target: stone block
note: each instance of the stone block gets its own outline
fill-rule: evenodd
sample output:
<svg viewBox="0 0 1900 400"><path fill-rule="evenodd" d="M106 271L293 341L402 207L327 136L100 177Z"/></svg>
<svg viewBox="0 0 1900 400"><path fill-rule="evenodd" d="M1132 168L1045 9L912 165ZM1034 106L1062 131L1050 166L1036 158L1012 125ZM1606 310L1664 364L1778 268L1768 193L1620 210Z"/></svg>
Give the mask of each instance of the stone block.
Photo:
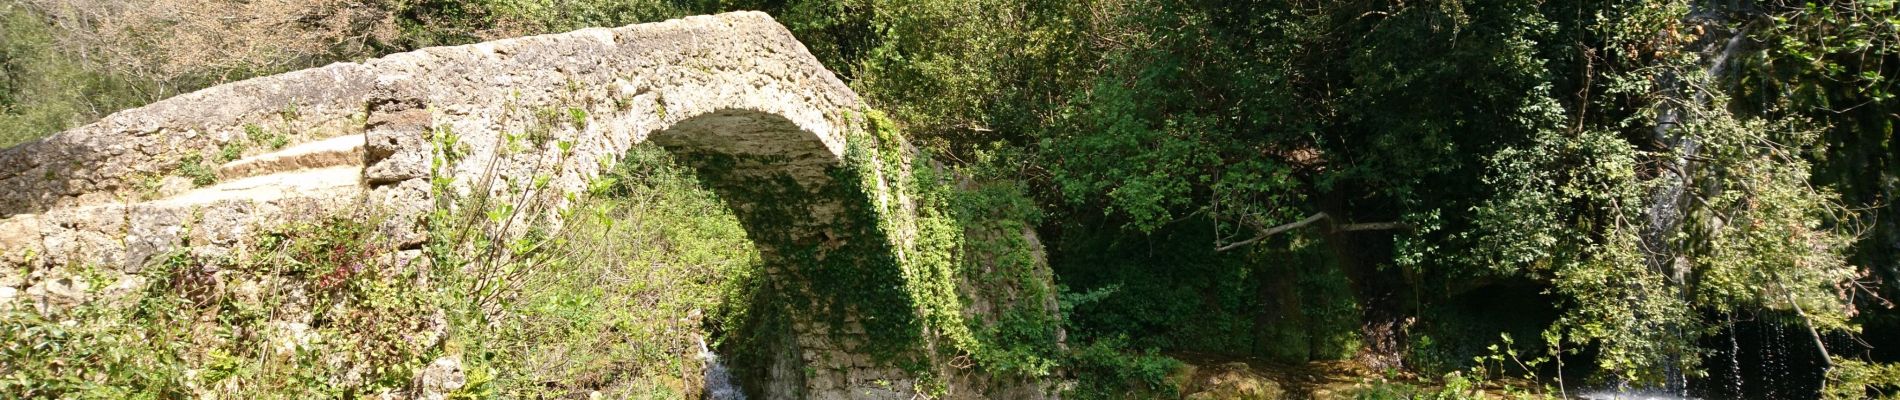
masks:
<svg viewBox="0 0 1900 400"><path fill-rule="evenodd" d="M79 266L86 265L109 266L117 267L123 264L125 249L122 241L126 224L126 206L117 204L53 210L41 215L40 224L42 230L46 261L53 265Z"/></svg>
<svg viewBox="0 0 1900 400"><path fill-rule="evenodd" d="M188 209L147 205L134 206L129 215L128 233L124 241L127 247L127 255L123 268L129 273L136 273L145 266L158 261L157 257L177 246L185 245L184 230L190 214Z"/></svg>
<svg viewBox="0 0 1900 400"><path fill-rule="evenodd" d="M42 257L45 251L42 245L42 235L38 216L34 214L20 214L0 221L0 268L11 268L25 265L34 257Z"/></svg>

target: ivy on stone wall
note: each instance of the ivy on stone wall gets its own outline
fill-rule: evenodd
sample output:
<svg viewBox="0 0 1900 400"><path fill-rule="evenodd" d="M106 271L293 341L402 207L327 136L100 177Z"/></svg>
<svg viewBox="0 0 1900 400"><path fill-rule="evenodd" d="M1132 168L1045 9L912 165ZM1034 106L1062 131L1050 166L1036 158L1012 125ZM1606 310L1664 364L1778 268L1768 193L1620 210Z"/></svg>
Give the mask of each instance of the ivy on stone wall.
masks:
<svg viewBox="0 0 1900 400"><path fill-rule="evenodd" d="M865 113L866 131L875 142L853 141L847 165L867 165L869 152L876 151L881 173L862 171L866 186L881 183L893 197L909 201L883 201L887 231L902 231L905 226L914 227L914 240L901 263L910 295L928 331L952 345L951 357L967 355L988 372L1000 375L1044 376L1057 368L1057 314L1051 301L1054 291L1026 234L1040 214L1020 188L1008 183L977 182L931 159L929 154L909 149L900 130L879 111Z"/></svg>

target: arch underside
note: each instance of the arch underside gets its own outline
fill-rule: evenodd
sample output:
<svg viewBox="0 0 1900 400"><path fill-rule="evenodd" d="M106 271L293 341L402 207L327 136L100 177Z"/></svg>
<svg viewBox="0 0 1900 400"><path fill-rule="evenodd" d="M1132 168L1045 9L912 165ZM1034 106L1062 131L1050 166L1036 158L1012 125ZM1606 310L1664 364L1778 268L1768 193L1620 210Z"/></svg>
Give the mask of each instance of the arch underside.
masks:
<svg viewBox="0 0 1900 400"><path fill-rule="evenodd" d="M700 172L707 185L725 198L756 240L776 247L814 245L842 240L843 228L837 225L851 202L836 196L841 159L814 135L782 117L757 111L726 109L687 119L649 136L647 140L674 153L679 160Z"/></svg>
<svg viewBox="0 0 1900 400"><path fill-rule="evenodd" d="M908 332L916 329L906 317L912 313L889 235L881 229L875 206L877 188L864 188L854 170L817 135L780 116L751 110L727 109L689 118L648 137L649 141L673 153L679 162L696 170L700 181L727 203L758 248L764 264L767 288L752 301L753 313L777 313L755 317L778 320L752 322L746 327L767 332L742 332L732 345L754 347L733 359L745 366L739 372L755 399L822 397L844 393L888 392L886 397L899 397L913 386L900 370L868 356L877 343L909 345L905 337L872 337L872 333ZM899 382L894 388L872 385L878 379ZM883 316L883 320L860 318L865 314Z"/></svg>

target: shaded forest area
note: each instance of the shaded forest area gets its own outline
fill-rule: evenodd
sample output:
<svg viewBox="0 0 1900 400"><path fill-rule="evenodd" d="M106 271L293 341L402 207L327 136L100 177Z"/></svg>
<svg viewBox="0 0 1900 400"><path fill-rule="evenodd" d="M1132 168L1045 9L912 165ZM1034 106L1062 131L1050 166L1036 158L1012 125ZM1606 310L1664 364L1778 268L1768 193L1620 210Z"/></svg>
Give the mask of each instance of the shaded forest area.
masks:
<svg viewBox="0 0 1900 400"><path fill-rule="evenodd" d="M318 0L11 0L0 5L0 146L27 141L125 109L223 82L420 48L741 9L766 10L935 158L1025 187L1043 213L1037 229L1050 249L1074 362L1064 367L1087 383L1153 385L1161 381L1156 355L1211 353L1289 363L1349 359L1371 368L1437 377L1455 371L1566 380L1572 388L1626 385L1725 398L1744 392L1837 398L1893 396L1900 391L1900 284L1900 175L1894 131L1900 116L1900 9L1894 0L1831 1L1509 0L1486 1L902 0ZM1781 388L1731 388L1726 377L1776 374L1763 356L1734 349L1780 346Z"/></svg>

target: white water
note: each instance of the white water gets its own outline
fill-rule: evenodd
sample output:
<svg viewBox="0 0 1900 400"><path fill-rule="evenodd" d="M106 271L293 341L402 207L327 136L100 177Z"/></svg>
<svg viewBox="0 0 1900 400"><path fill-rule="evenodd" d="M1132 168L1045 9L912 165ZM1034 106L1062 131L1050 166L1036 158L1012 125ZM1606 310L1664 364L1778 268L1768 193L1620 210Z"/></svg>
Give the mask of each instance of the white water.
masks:
<svg viewBox="0 0 1900 400"><path fill-rule="evenodd" d="M1642 392L1623 392L1599 391L1597 392L1591 392L1580 395L1579 398L1587 400L1698 400L1694 398L1685 397L1664 393Z"/></svg>
<svg viewBox="0 0 1900 400"><path fill-rule="evenodd" d="M1740 358L1741 347L1739 345L1739 340L1736 332L1734 318L1733 314L1729 314L1727 326L1729 340L1731 345L1729 353L1730 361L1730 375L1732 378L1731 386L1732 394L1739 397L1745 392L1744 385L1744 378Z"/></svg>
<svg viewBox="0 0 1900 400"><path fill-rule="evenodd" d="M715 400L746 400L745 396L727 369L719 359L718 355L712 352L702 338L698 339L700 350L699 357L707 363L704 375L705 388L704 395L706 399Z"/></svg>

